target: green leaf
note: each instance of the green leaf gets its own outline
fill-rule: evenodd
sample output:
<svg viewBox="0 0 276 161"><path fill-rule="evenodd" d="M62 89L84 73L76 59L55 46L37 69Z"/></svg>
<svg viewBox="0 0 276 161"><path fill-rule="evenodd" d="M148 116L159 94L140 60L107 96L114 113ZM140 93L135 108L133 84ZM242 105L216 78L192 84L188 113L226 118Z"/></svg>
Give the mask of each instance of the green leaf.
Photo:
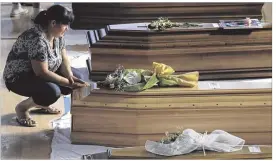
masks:
<svg viewBox="0 0 276 161"><path fill-rule="evenodd" d="M157 83L159 82L159 81L156 76L156 73L154 73L151 77L149 81L147 83L143 88L143 90L148 89L152 87Z"/></svg>
<svg viewBox="0 0 276 161"><path fill-rule="evenodd" d="M150 70L144 70L144 72L143 70L141 74L144 76L152 76L154 73Z"/></svg>
<svg viewBox="0 0 276 161"><path fill-rule="evenodd" d="M173 80L172 80L164 78L159 78L159 82L160 80L159 85L163 87L171 86L175 86L178 84Z"/></svg>
<svg viewBox="0 0 276 161"><path fill-rule="evenodd" d="M123 87L123 90L127 92L137 92L142 91L144 86L145 86L146 83L138 83L134 85L128 85Z"/></svg>

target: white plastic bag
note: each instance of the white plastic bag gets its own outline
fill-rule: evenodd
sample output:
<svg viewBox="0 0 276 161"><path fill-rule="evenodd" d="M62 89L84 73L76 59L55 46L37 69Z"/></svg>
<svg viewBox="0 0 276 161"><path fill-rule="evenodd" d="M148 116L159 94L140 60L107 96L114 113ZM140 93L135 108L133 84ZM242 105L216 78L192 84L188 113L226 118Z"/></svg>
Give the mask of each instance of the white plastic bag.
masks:
<svg viewBox="0 0 276 161"><path fill-rule="evenodd" d="M245 140L230 134L222 130L216 130L211 133L207 135L207 133L203 134L197 132L191 129L187 129L183 131L183 133L178 136L174 142L167 144L151 141L146 141L145 148L148 151L152 153L160 155L169 156L180 155L190 153L195 150L203 150L205 156L205 150L210 150L220 152L232 152L236 151L241 150L245 142Z"/></svg>

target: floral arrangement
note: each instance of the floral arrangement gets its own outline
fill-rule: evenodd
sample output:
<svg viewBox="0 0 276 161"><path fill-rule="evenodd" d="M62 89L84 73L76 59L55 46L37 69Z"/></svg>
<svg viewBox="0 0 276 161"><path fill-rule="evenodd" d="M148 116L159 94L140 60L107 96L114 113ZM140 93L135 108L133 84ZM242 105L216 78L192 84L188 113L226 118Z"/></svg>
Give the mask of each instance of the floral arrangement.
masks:
<svg viewBox="0 0 276 161"><path fill-rule="evenodd" d="M155 85L155 81L153 81L149 82L150 77L153 75L152 71L140 69L125 69L122 65L118 65L115 71L107 76L105 80L97 82L97 85L101 87L105 87L111 89L113 89L117 91L140 91L147 88L146 86L145 88L146 83L148 83L147 87Z"/></svg>
<svg viewBox="0 0 276 161"><path fill-rule="evenodd" d="M198 72L192 72L179 75L172 75L175 71L171 67L164 64L160 63L153 62L153 70L137 69L125 69L122 65L118 65L115 71L107 76L105 80L97 82L97 86L116 90L117 91L138 92L154 87L154 86L159 87L177 86L188 87L192 88L197 86L199 76Z"/></svg>
<svg viewBox="0 0 276 161"><path fill-rule="evenodd" d="M173 142L177 139L179 135L181 135L183 130L179 129L180 130L176 130L178 131L174 133L169 133L167 130L165 133L165 137L164 137L161 139L160 143L165 144L169 144Z"/></svg>
<svg viewBox="0 0 276 161"><path fill-rule="evenodd" d="M186 22L182 23L176 23L172 22L167 18L160 17L160 18L157 19L159 20L152 21L148 26L148 28L152 30L163 31L169 28L176 27L181 27L185 28L194 27L201 27L203 26L196 23L190 23Z"/></svg>

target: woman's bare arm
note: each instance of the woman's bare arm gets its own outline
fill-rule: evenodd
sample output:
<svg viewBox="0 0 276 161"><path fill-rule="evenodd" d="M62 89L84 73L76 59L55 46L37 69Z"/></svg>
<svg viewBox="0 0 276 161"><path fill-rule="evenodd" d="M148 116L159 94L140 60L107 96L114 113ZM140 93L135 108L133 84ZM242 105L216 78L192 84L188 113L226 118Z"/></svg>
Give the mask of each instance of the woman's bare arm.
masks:
<svg viewBox="0 0 276 161"><path fill-rule="evenodd" d="M35 74L40 77L48 81L56 83L63 86L70 86L69 80L68 79L57 74L53 72L48 70L48 63L47 61L41 62L42 61L31 60L32 67Z"/></svg>
<svg viewBox="0 0 276 161"><path fill-rule="evenodd" d="M66 49L62 49L61 52L62 59L61 68L61 72L63 75L67 75L69 74L73 75L71 68L70 62L68 57L66 53Z"/></svg>

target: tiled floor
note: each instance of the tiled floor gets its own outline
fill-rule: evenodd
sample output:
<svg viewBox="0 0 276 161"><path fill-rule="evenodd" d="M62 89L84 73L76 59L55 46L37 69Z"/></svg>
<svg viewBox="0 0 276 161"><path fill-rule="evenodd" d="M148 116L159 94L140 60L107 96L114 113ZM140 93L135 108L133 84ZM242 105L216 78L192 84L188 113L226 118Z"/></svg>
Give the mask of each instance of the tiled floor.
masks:
<svg viewBox="0 0 276 161"><path fill-rule="evenodd" d="M10 18L9 16L11 9L11 3L5 3L1 5L1 48L0 71L1 82L0 87L0 93L1 123L1 159L49 159L50 157L51 148L50 148L53 132L50 122L54 119L59 117L56 115L31 115L37 121L39 125L38 127L30 128L18 126L14 119L15 115L14 109L17 103L18 103L25 98L8 91L3 84L2 80L2 76L7 56L12 46L16 39L23 31L32 26L31 20L32 8L28 6L29 14L25 16L21 16L20 18ZM70 30L65 37L67 45L67 52L72 55L76 54L88 53L88 47L86 42L85 31L78 31ZM60 98L53 106L57 107L62 110L64 110L64 105L63 98ZM54 3L41 3L41 7L45 9ZM71 7L71 4L61 4L67 6Z"/></svg>

